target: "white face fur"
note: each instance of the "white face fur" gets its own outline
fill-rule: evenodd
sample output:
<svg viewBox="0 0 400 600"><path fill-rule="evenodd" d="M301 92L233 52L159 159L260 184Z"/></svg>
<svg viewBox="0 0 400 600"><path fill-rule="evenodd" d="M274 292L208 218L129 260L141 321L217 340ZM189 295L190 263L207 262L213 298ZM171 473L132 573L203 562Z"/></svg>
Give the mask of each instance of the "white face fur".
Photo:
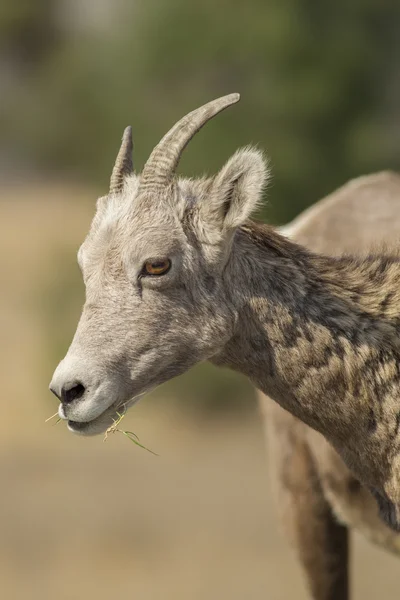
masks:
<svg viewBox="0 0 400 600"><path fill-rule="evenodd" d="M126 178L122 192L100 199L89 234L79 250L78 257L86 288L86 300L76 333L67 354L56 369L50 387L61 400L59 413L73 432L88 435L100 433L111 425L118 412L123 412L150 390L220 351L233 334L235 325L235 309L229 298L229 283L224 278L224 268L229 258L235 229L245 221L257 205L266 176L266 167L261 153L256 150L245 149L236 153L213 179L189 180L175 180L166 190L141 193L139 176L131 175Z"/></svg>

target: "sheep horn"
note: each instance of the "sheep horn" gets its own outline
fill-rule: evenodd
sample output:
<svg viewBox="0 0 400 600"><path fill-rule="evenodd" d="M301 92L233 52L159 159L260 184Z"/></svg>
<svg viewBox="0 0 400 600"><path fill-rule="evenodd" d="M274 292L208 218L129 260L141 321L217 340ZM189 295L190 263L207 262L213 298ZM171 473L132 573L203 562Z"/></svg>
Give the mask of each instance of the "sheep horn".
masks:
<svg viewBox="0 0 400 600"><path fill-rule="evenodd" d="M167 187L172 180L179 162L183 150L192 138L203 126L208 121L220 112L229 106L239 101L241 95L237 94L232 94L216 99L193 111L188 114L175 124L154 149L144 167L141 177L140 190L159 189Z"/></svg>
<svg viewBox="0 0 400 600"><path fill-rule="evenodd" d="M132 129L129 125L124 131L121 144L111 176L109 194L115 194L120 192L123 187L125 177L133 172L132 152L133 148L132 133Z"/></svg>

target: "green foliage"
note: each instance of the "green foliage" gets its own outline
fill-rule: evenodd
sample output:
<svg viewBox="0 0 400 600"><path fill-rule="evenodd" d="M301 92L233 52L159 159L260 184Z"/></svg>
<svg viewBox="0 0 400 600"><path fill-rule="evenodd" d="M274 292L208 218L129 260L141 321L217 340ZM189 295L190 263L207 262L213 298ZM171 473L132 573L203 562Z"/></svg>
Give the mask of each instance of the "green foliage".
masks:
<svg viewBox="0 0 400 600"><path fill-rule="evenodd" d="M4 55L3 60L4 64L8 60L15 65L18 61L27 65L35 61L46 60L45 52L49 50L54 40L53 31L51 26L52 0L21 0L16 1L3 0L0 4L0 52Z"/></svg>

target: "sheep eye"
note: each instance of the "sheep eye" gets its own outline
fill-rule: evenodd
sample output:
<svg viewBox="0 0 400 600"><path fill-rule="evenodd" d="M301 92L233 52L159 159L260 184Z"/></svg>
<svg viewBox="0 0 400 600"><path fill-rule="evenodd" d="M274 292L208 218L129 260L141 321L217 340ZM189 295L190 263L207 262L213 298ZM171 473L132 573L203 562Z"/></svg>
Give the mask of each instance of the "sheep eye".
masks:
<svg viewBox="0 0 400 600"><path fill-rule="evenodd" d="M148 261L144 264L143 271L143 275L155 276L159 276L167 273L171 266L171 261L168 259L161 259L159 260Z"/></svg>

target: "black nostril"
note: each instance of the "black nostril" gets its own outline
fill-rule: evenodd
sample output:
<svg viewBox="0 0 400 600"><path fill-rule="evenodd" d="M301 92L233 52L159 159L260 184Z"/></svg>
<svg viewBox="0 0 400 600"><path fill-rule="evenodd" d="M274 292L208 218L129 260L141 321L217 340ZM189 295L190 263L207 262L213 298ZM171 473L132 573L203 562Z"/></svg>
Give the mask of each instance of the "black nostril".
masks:
<svg viewBox="0 0 400 600"><path fill-rule="evenodd" d="M61 392L61 401L64 403L70 403L79 398L82 397L85 391L85 387L81 384L79 383L68 389L64 388L63 388Z"/></svg>
<svg viewBox="0 0 400 600"><path fill-rule="evenodd" d="M56 396L58 400L61 400L61 398L59 394L58 394L56 390L51 387L49 388L52 393Z"/></svg>

